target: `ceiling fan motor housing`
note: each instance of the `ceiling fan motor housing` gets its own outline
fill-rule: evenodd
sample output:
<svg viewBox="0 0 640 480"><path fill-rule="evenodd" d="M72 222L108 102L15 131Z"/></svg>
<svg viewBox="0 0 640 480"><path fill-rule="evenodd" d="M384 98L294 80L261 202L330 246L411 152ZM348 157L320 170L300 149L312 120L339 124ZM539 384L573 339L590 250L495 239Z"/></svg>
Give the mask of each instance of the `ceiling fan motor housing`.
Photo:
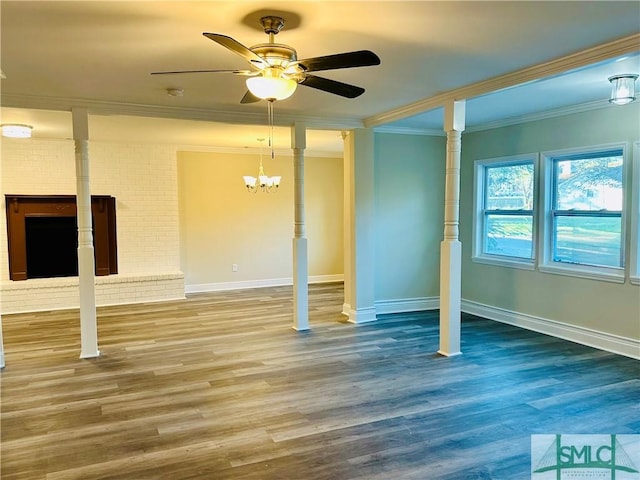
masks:
<svg viewBox="0 0 640 480"><path fill-rule="evenodd" d="M282 66L284 69L290 63L297 61L297 54L296 50L289 46L283 44L267 43L265 44L259 44L248 48L253 52L262 58L264 58L270 66Z"/></svg>

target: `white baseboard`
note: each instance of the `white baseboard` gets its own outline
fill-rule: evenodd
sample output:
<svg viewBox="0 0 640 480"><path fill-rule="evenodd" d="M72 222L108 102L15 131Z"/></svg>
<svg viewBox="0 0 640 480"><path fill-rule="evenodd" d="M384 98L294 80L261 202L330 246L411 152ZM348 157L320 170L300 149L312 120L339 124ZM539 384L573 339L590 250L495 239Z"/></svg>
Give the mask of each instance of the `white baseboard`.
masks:
<svg viewBox="0 0 640 480"><path fill-rule="evenodd" d="M359 324L371 322L377 320L377 315L385 314L401 313L439 309L439 297L422 297L420 298L396 299L392 300L378 301L374 301L374 307L363 308L353 310L349 304L343 304L342 313L349 317L349 323Z"/></svg>
<svg viewBox="0 0 640 480"><path fill-rule="evenodd" d="M462 300L461 305L462 311L474 315L560 338L584 345L589 346L636 359L640 359L640 341L587 328L516 312L467 300Z"/></svg>
<svg viewBox="0 0 640 480"><path fill-rule="evenodd" d="M363 324L373 322L377 320L375 307L367 307L369 308L349 309L347 313L345 313L343 308L343 314L348 314L348 322L359 325L359 324Z"/></svg>
<svg viewBox="0 0 640 480"><path fill-rule="evenodd" d="M293 278L283 278L227 282L203 284L185 285L185 294L234 290L269 287L293 285ZM310 276L308 280L310 284L341 282L345 279L343 274L337 274L333 275L328 275Z"/></svg>
<svg viewBox="0 0 640 480"><path fill-rule="evenodd" d="M397 299L392 300L376 301L375 304L375 308L376 314L384 314L401 313L428 310L434 310L439 308L439 297L421 297L419 298Z"/></svg>

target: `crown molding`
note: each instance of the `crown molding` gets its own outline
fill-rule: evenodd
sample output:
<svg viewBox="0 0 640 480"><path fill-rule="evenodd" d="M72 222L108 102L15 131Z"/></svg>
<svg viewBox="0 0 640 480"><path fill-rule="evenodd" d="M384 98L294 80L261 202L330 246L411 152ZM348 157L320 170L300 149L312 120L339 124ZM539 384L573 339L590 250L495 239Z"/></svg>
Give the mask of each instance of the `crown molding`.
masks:
<svg viewBox="0 0 640 480"><path fill-rule="evenodd" d="M525 123L584 112L608 107L615 108L606 99L558 108L555 109L532 113L516 116L476 125L466 128L464 133L468 133L498 128Z"/></svg>
<svg viewBox="0 0 640 480"><path fill-rule="evenodd" d="M444 130L434 129L430 129L426 128L424 129L412 127L407 127L389 126L384 125L380 126L373 127L374 132L381 133L403 134L410 135L435 136L446 136L446 132Z"/></svg>
<svg viewBox="0 0 640 480"><path fill-rule="evenodd" d="M443 106L451 101L471 98L545 78L555 76L566 72L637 51L640 44L640 32L626 37L543 63L529 67L462 87L444 92L423 100L376 115L364 119L365 127L374 127L416 115Z"/></svg>
<svg viewBox="0 0 640 480"><path fill-rule="evenodd" d="M176 151L213 153L239 155L260 155L260 149L255 147L221 147L211 146L189 145L175 145ZM343 151L324 151L309 149L305 149L304 154L305 158L343 158ZM277 148L274 150L276 157L293 158L292 149Z"/></svg>
<svg viewBox="0 0 640 480"><path fill-rule="evenodd" d="M265 112L248 111L244 112L216 110L196 108L165 106L119 102L111 102L88 99L53 97L11 94L0 94L0 104L4 107L62 111L69 111L74 107L86 108L90 114L105 115L122 115L165 118L216 122L228 124L261 125L265 123ZM289 126L297 122L301 122L311 129L336 130L363 128L364 124L362 120L355 118L342 118L301 115L292 115L282 111L275 116L275 126Z"/></svg>
<svg viewBox="0 0 640 480"><path fill-rule="evenodd" d="M590 111L605 108L620 108L612 105L606 99L558 108L555 109L521 115L475 125L465 128L464 134L531 122ZM446 132L442 130L383 126L378 126L373 128L375 132L414 135L441 136L446 136Z"/></svg>

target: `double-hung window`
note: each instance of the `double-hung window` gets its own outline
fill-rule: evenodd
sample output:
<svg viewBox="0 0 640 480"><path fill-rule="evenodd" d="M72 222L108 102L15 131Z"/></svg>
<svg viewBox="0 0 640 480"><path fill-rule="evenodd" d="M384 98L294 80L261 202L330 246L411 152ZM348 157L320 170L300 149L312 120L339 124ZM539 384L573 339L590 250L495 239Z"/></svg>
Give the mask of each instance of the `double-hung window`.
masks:
<svg viewBox="0 0 640 480"><path fill-rule="evenodd" d="M640 141L634 143L633 158L632 199L631 216L631 247L630 258L631 262L630 275L630 280L632 284L640 285Z"/></svg>
<svg viewBox="0 0 640 480"><path fill-rule="evenodd" d="M535 226L534 208L535 202L535 165L537 156L533 154L519 156L475 161L475 209L473 261L529 269L534 268L535 248L534 236Z"/></svg>
<svg viewBox="0 0 640 480"><path fill-rule="evenodd" d="M542 245L543 255L541 270L587 277L624 281L624 178L624 146L610 146L578 151L562 151L543 154L545 175L543 188L545 201Z"/></svg>

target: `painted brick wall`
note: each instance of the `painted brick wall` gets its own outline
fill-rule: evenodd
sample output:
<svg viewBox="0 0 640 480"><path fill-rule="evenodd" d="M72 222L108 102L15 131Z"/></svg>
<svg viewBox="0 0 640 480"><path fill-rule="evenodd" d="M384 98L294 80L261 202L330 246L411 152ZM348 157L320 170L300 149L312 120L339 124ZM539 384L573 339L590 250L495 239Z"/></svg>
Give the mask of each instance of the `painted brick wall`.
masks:
<svg viewBox="0 0 640 480"><path fill-rule="evenodd" d="M176 148L166 146L89 142L91 193L95 195L113 195L116 199L119 275L97 278L96 296L98 305L144 302L184 297L184 281L180 267ZM68 140L21 140L3 139L1 147L2 160L0 234L0 280L2 284L2 313L78 307L77 282L70 279L43 279L12 282L8 279L8 259L6 247L6 218L4 214L4 194L76 194L74 141Z"/></svg>

